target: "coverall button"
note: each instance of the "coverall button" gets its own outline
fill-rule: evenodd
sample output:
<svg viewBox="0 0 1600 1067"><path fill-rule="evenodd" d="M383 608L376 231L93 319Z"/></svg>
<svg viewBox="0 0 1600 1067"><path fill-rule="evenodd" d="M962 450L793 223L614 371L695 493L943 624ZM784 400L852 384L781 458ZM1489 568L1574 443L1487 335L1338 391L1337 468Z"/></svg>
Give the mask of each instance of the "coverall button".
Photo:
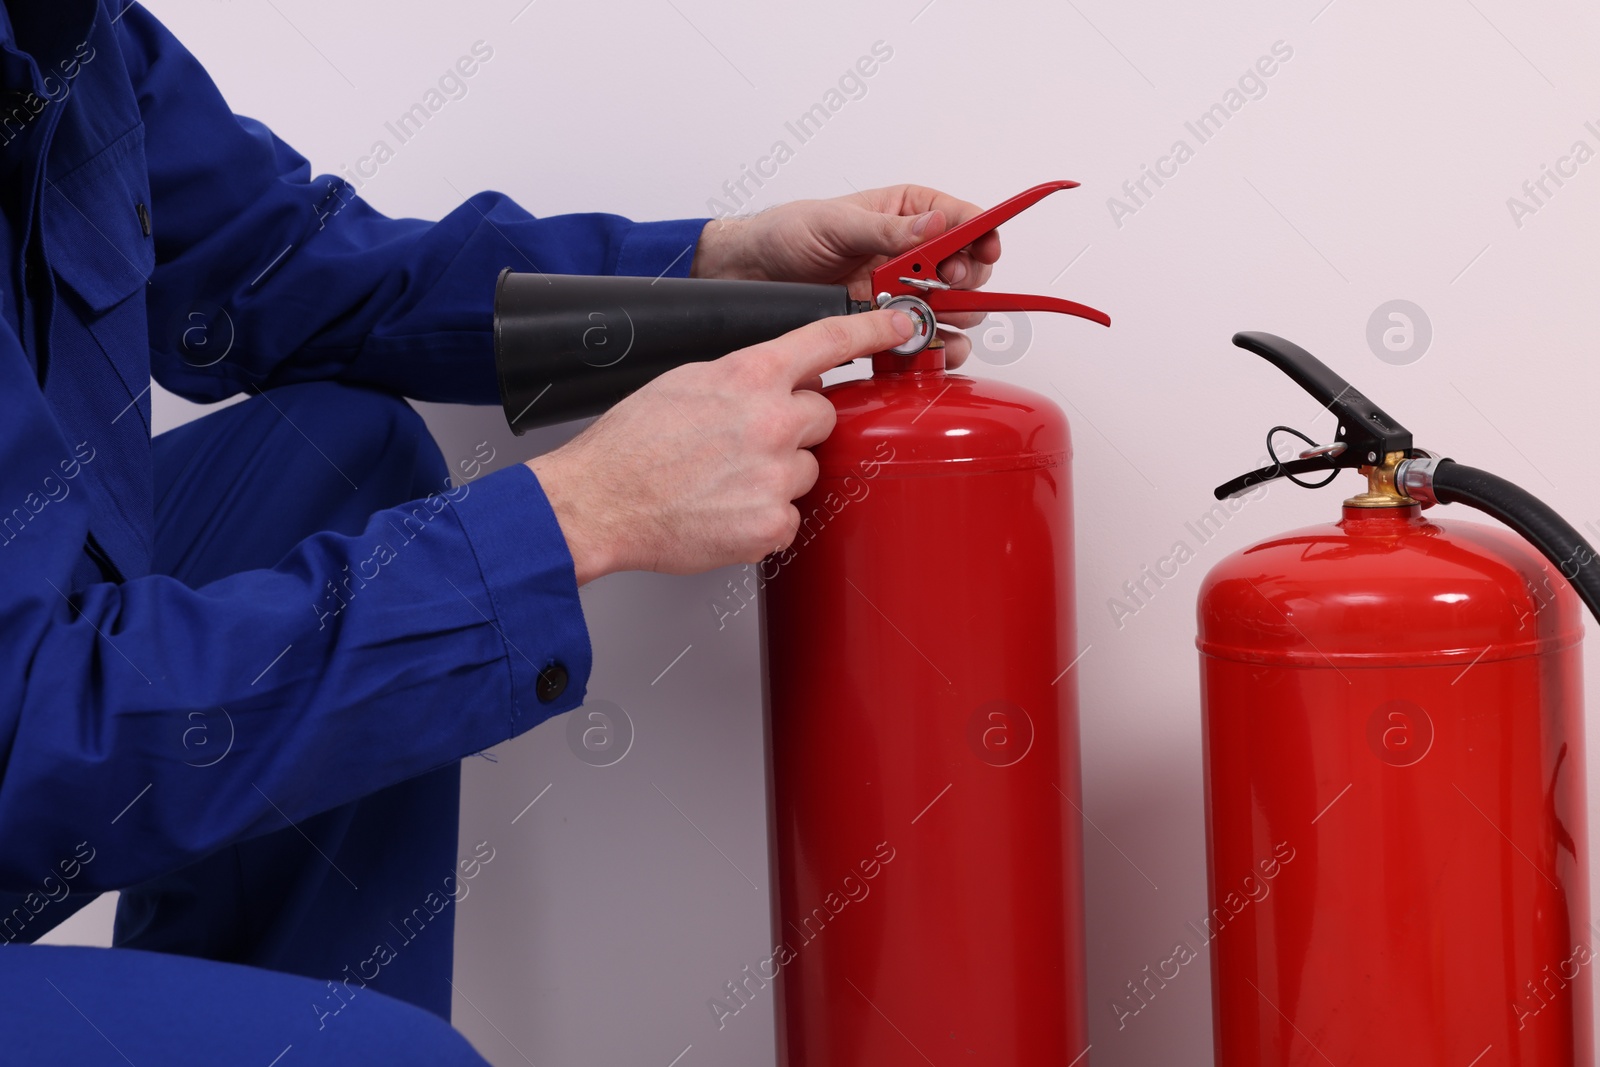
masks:
<svg viewBox="0 0 1600 1067"><path fill-rule="evenodd" d="M556 662L548 665L538 673L536 692L538 700L542 703L551 703L558 699L566 690L569 680L567 669L561 664Z"/></svg>

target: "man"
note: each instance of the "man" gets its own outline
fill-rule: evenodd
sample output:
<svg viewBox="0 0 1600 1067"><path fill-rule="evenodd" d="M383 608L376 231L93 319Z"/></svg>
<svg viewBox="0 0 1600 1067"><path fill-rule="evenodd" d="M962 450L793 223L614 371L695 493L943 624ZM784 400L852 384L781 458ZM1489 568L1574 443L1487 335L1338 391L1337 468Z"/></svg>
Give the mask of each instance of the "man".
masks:
<svg viewBox="0 0 1600 1067"><path fill-rule="evenodd" d="M481 1063L449 1026L452 903L487 856L457 857L458 761L580 704L592 660L577 586L629 567L684 574L761 557L789 544L833 411L815 391L825 368L899 343L910 323L889 311L830 320L745 351L666 374L555 452L459 486L404 397L482 404L494 402L489 300L504 265L572 273L685 274L850 283L860 298L870 266L976 213L974 206L916 186L778 208L745 221L636 223L604 214L535 219L499 194L482 193L438 223L383 218L256 123L232 114L199 64L140 6L79 0L0 0L0 743L0 1040L9 1063L269 1062L293 1048L294 1062ZM101 890L123 890L112 951L27 945ZM197 402L248 392L251 399L151 438L150 379ZM981 285L1000 251L992 235L944 263L944 277L961 286Z"/></svg>

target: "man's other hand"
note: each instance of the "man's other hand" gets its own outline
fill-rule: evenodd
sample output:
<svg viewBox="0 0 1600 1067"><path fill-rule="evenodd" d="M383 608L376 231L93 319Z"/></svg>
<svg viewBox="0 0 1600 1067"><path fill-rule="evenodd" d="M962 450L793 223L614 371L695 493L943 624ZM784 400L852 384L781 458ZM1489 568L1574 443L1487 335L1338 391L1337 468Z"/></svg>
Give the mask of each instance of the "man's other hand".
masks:
<svg viewBox="0 0 1600 1067"><path fill-rule="evenodd" d="M870 299L869 272L881 263L981 213L980 207L932 189L913 185L899 185L831 199L788 202L749 217L735 217L711 221L702 231L690 275L694 276L804 282L847 285L854 299ZM959 288L977 288L987 281L1000 254L999 236L991 231L938 265L939 277ZM948 367L960 366L971 349L966 336L947 331L945 356ZM976 327L984 318L978 313L944 315L943 323L961 329Z"/></svg>

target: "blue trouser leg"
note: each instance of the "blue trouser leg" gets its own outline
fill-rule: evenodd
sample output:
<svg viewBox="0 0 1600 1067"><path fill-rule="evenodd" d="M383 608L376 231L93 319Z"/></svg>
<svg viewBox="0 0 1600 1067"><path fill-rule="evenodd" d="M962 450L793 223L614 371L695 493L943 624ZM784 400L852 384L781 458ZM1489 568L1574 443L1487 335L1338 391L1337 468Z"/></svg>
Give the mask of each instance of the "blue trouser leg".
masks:
<svg viewBox="0 0 1600 1067"><path fill-rule="evenodd" d="M7 1064L71 1067L193 1067L242 1063L256 1067L348 1067L371 1064L393 1067L488 1067L465 1039L434 1014L368 990L353 990L338 1015L326 1013L327 990L318 981L233 965L148 952L18 944L0 948L0 1060Z"/></svg>
<svg viewBox="0 0 1600 1067"><path fill-rule="evenodd" d="M230 846L178 871L123 891L114 933L116 945L245 964L375 989L449 1018L455 875L460 764L452 764L270 834ZM247 568L271 566L295 543L321 530L358 534L372 512L446 488L446 466L419 417L401 400L370 390L322 383L281 387L156 437L154 449L157 512L156 569L196 586ZM214 723L202 739L219 751L196 749L204 773L227 774L226 728Z"/></svg>

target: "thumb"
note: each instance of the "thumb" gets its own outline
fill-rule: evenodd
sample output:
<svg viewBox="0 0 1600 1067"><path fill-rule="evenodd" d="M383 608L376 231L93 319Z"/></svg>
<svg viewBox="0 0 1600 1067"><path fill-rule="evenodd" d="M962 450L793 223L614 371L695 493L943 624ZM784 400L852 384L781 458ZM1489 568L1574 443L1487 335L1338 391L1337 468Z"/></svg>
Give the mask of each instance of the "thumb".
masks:
<svg viewBox="0 0 1600 1067"><path fill-rule="evenodd" d="M931 210L920 214L905 216L865 210L854 217L858 232L845 234L846 240L861 253L894 256L906 251L941 233L946 227L945 214L939 210Z"/></svg>

